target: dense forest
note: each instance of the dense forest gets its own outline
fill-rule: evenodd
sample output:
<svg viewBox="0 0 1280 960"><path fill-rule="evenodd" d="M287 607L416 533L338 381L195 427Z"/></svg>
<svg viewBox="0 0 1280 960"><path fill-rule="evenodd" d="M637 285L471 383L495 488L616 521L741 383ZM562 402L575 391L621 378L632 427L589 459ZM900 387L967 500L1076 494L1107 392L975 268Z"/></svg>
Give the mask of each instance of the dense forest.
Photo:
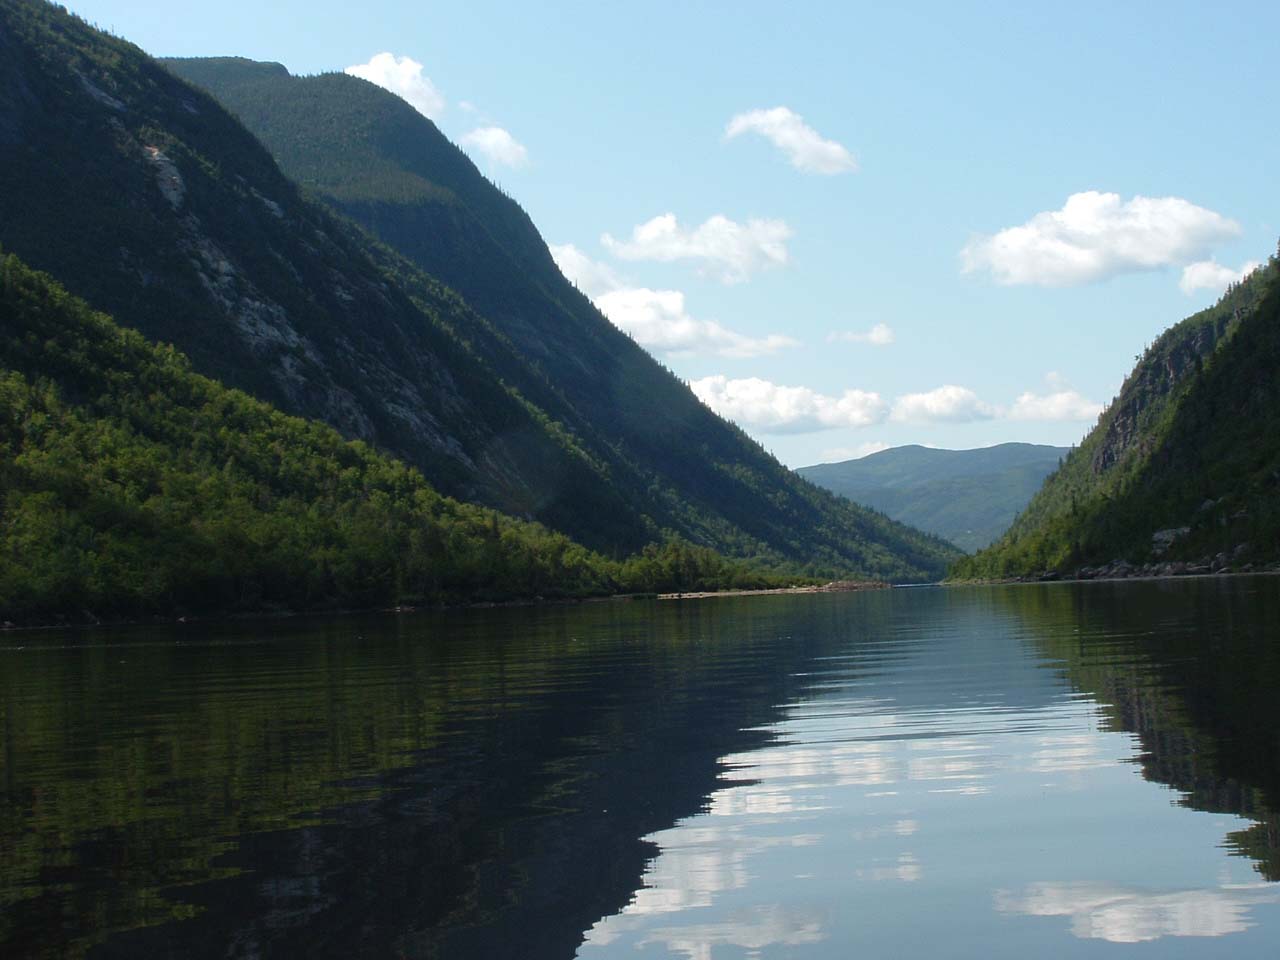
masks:
<svg viewBox="0 0 1280 960"><path fill-rule="evenodd" d="M1171 327L1146 350L1095 428L1052 476L1003 538L988 549L955 565L954 578L984 578L1074 572L1086 567L1114 563L1182 563L1196 569L1238 568L1280 560L1280 386L1274 373L1280 366L1280 255L1225 292L1217 304Z"/></svg>
<svg viewBox="0 0 1280 960"><path fill-rule="evenodd" d="M679 540L651 546L624 561L609 560L536 523L523 522L437 494L418 471L317 423L283 414L266 404L194 373L187 358L171 347L154 345L87 306L10 254L0 260L0 620L20 622L213 612L314 609L598 595L621 592L773 586L784 582Z"/></svg>
<svg viewBox="0 0 1280 960"><path fill-rule="evenodd" d="M957 553L950 545L888 521L883 514L845 502L788 471L740 429L709 411L685 385L612 325L560 272L533 223L521 207L482 176L468 157L429 121L398 97L366 81L339 73L294 78L280 65L235 58L163 60L172 71L213 93L270 150L283 171L332 211L355 221L377 239L384 265L421 303L432 301L418 279L428 275L458 292L477 319L464 326L470 345L501 377L569 433L629 506L657 527L757 563L798 565L812 574L868 573L888 578L933 579ZM591 543L590 534L549 518L549 522ZM520 362L510 362L507 344L516 346Z"/></svg>
<svg viewBox="0 0 1280 960"><path fill-rule="evenodd" d="M841 501L794 476L741 431L707 411L688 388L604 319L556 270L544 243L521 210L480 175L460 151L401 100L353 77L347 89L379 95L366 120L337 137L326 109L309 110L310 138L351 154L346 170L365 167L363 130L412 120L419 177L429 174L456 187L451 215L418 226L450 253L424 266L355 225L344 210L317 203L314 183L300 191L257 138L216 101L134 47L41 0L0 0L0 243L89 303L158 342L172 343L190 358L194 370L294 414L326 423L417 468L439 492L543 524L615 560L676 537L762 566L821 575L921 580L937 578L955 553L944 543Z"/></svg>

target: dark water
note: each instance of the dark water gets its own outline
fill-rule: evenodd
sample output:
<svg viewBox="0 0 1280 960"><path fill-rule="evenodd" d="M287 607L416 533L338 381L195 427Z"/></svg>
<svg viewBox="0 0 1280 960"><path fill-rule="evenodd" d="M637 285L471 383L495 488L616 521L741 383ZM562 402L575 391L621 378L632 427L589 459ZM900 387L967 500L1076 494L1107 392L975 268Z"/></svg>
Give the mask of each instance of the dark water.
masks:
<svg viewBox="0 0 1280 960"><path fill-rule="evenodd" d="M1275 958L1280 946L1280 680L1280 577L1100 583L482 611L452 614L0 636L0 957L628 958L1221 956Z"/></svg>

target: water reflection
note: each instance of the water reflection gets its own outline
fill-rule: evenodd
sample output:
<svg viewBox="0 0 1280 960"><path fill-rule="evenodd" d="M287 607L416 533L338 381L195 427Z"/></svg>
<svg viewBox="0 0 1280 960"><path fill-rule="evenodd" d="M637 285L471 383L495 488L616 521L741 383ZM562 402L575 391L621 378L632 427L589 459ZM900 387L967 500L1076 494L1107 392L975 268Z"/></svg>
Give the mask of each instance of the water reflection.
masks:
<svg viewBox="0 0 1280 960"><path fill-rule="evenodd" d="M996 897L996 908L1002 912L1044 917L1069 917L1072 935L1082 938L1106 940L1115 943L1135 943L1167 937L1216 937L1243 932L1254 925L1250 920L1250 907L1280 902L1280 890L1264 883L1203 889L1156 892L1139 889L1125 889L1090 883L1036 883L1018 896L1002 890Z"/></svg>
<svg viewBox="0 0 1280 960"><path fill-rule="evenodd" d="M447 616L301 622L0 640L0 956L517 958L901 956L1088 956L1116 944L1229 936L1234 956L1273 956L1280 939L1280 905L1268 881L1280 875L1280 822L1272 812L1279 781L1280 580L1258 578L1169 584L1085 584L477 612Z"/></svg>
<svg viewBox="0 0 1280 960"><path fill-rule="evenodd" d="M1222 856L1220 850L1249 855L1262 875L1270 877L1275 832L1262 785L1275 777L1275 756L1237 750L1260 767L1244 782L1220 761L1231 749L1218 732L1272 719L1273 700L1204 696L1196 682L1261 667L1251 648L1275 637L1276 582L1195 585L1173 611L1163 585L1131 585L1109 597L1080 597L1076 586L915 596L918 619L909 641L894 646L849 639L847 652L814 665L809 692L770 730L777 743L725 759L732 777L749 781L721 788L706 813L650 837L661 849L631 905L591 929L580 957L617 957L661 943L672 956L842 956L854 951L901 955L910 940L959 956L1089 955L1091 942L1134 943L1163 938L1242 936L1269 918L1266 937L1235 939L1238 955L1275 955L1280 890L1250 878L1249 862ZM818 921L811 940L759 939L748 949L736 940L706 935L730 916L835 899L850 907ZM1168 796L1134 771L1185 792ZM655 903L670 915L657 926L648 917ZM696 863L732 864L732 870L692 870ZM1188 807L1231 816L1189 814Z"/></svg>

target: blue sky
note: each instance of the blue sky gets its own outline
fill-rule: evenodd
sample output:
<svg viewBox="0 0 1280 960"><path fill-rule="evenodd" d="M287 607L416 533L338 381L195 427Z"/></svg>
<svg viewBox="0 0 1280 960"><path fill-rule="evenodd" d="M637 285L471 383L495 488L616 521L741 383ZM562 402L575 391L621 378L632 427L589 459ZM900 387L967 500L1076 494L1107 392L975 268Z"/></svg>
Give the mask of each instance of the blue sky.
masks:
<svg viewBox="0 0 1280 960"><path fill-rule="evenodd" d="M567 271L608 313L699 392L792 466L845 457L883 445L918 443L960 448L1013 440L1068 444L1083 437L1145 345L1171 323L1213 302L1232 273L1275 252L1280 229L1280 133L1269 114L1280 13L1275 3L1199 4L600 4L317 2L186 4L148 0L72 0L70 9L158 55L239 55L282 62L297 74L355 67L412 98L529 212Z"/></svg>

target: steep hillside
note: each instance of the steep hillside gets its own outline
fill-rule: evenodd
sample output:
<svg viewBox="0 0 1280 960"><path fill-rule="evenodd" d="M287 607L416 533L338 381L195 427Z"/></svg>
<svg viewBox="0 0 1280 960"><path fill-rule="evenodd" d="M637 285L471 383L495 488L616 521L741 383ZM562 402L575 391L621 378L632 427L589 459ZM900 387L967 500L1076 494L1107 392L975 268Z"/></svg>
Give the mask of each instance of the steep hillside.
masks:
<svg viewBox="0 0 1280 960"><path fill-rule="evenodd" d="M417 471L323 425L292 417L192 372L187 357L117 325L11 255L0 257L0 620L36 621L52 618L376 606L647 591L779 585L702 549L675 542L619 562L593 554L557 532L438 495Z"/></svg>
<svg viewBox="0 0 1280 960"><path fill-rule="evenodd" d="M1130 564L1160 563L1163 570L1212 569L1280 560L1280 317L1280 259L1276 258L1231 288L1216 305L1171 327L1146 351L1093 431L1068 457L1000 542L955 567L955 577L1026 576L1049 570L1063 574L1120 561Z"/></svg>
<svg viewBox="0 0 1280 960"><path fill-rule="evenodd" d="M813 482L858 503L870 506L901 522L935 534L970 552L983 548L1002 534L1068 452L1068 448L1020 443L1006 443L991 447L968 450L944 450L912 445L888 449L858 459L799 468L797 472Z"/></svg>
<svg viewBox="0 0 1280 960"><path fill-rule="evenodd" d="M40 0L0 0L0 243L39 269L48 271L97 308L125 318L150 338L177 344L200 372L407 459L443 492L545 523L616 557L672 535L770 564L890 578L934 576L947 560L947 547L869 513L850 509L792 476L739 431L710 414L685 387L599 317L534 349L535 335L520 339L468 305L461 297L343 219L300 195L259 142L209 96L188 85L137 49ZM519 288L494 282L506 295Z"/></svg>
<svg viewBox="0 0 1280 960"><path fill-rule="evenodd" d="M635 549L655 528L607 481L601 468L514 389L504 385L494 364L519 362L513 349L490 348L491 361L482 360L466 341L494 335L448 291L422 280L413 299L388 277L380 255L358 231L302 199L259 143L211 99L178 80L131 45L97 32L46 3L4 0L0 6L0 116L0 242L36 267L51 272L96 307L126 318L149 338L176 343L200 371L296 413L328 421L344 433L405 456L444 491L573 530L584 507L597 517L589 538L595 546Z"/></svg>
<svg viewBox="0 0 1280 960"><path fill-rule="evenodd" d="M550 415L569 426L592 455L609 464L613 481L639 493L662 483L663 523L690 537L748 557L779 552L793 560L830 567L833 550L847 551L841 542L891 541L895 552L910 551L915 567L929 565L926 553L942 545L900 541L903 535L866 510L850 515L839 502L795 478L742 432L713 415L679 382L611 324L563 277L531 220L515 202L488 182L461 150L403 100L364 80L338 73L295 78L280 66L233 58L164 60L173 71L216 94L268 147L287 174L337 211L351 217L422 269L450 286L518 348L537 377L555 386L555 395L537 398ZM525 382L513 372L508 379L528 393Z"/></svg>

